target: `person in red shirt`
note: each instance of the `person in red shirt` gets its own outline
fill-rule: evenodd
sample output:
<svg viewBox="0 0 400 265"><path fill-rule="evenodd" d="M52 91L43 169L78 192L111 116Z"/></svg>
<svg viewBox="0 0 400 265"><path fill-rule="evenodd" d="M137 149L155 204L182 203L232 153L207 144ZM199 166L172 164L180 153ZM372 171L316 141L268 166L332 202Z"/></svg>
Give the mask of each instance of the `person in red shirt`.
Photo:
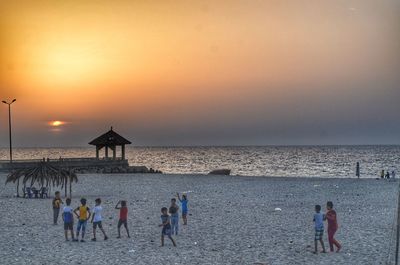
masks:
<svg viewBox="0 0 400 265"><path fill-rule="evenodd" d="M115 209L119 209L120 210L120 214L118 224L118 237L116 238L121 238L120 232L120 228L123 224L125 228L129 239L130 237L129 230L127 224L128 209L126 205L127 205L127 202L123 200L124 201L118 201L117 206L116 204Z"/></svg>
<svg viewBox="0 0 400 265"><path fill-rule="evenodd" d="M334 245L337 249L336 252L340 252L341 247L340 243L336 240L335 240L334 236L338 228L336 211L334 210L333 209L333 204L330 200L327 203L327 211L325 215L325 219L327 220L328 224L328 239L330 247L331 252L335 251L334 250Z"/></svg>

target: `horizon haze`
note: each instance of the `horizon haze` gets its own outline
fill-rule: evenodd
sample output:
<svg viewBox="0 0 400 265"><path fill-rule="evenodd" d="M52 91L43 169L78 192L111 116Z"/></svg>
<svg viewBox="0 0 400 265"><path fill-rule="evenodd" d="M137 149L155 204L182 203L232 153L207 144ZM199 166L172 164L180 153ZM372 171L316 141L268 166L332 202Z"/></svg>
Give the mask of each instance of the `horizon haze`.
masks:
<svg viewBox="0 0 400 265"><path fill-rule="evenodd" d="M140 146L346 145L400 144L400 1L390 0L319 1L315 0L283 1L183 1L74 1L62 2L46 0L29 1L22 0L0 2L0 101L18 99L12 106L13 147L87 146L89 141L106 132L113 126L115 131ZM0 147L8 147L8 110L6 104L0 104Z"/></svg>

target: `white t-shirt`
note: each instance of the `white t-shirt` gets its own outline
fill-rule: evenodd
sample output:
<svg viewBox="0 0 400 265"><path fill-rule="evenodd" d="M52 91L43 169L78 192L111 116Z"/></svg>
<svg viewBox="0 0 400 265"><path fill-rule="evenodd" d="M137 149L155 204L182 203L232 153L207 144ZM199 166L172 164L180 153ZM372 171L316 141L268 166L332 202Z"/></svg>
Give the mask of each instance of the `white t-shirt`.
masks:
<svg viewBox="0 0 400 265"><path fill-rule="evenodd" d="M101 217L102 207L100 206L95 206L94 209L94 213L95 215L93 220L94 222L98 222L102 221L102 215Z"/></svg>

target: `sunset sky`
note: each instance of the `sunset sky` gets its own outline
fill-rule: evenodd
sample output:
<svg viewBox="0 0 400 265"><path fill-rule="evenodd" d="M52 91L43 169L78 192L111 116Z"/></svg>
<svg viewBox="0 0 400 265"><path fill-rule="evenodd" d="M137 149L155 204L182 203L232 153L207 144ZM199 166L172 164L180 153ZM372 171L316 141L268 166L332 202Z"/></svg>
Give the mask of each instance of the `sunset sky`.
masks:
<svg viewBox="0 0 400 265"><path fill-rule="evenodd" d="M0 100L18 99L12 106L14 146L84 146L93 138L108 130L110 126L137 145L270 145L313 144L400 144L400 0L342 0L330 1L318 0L168 1L64 1L46 0L16 1L0 1ZM0 104L0 146L8 147L8 110L6 105Z"/></svg>

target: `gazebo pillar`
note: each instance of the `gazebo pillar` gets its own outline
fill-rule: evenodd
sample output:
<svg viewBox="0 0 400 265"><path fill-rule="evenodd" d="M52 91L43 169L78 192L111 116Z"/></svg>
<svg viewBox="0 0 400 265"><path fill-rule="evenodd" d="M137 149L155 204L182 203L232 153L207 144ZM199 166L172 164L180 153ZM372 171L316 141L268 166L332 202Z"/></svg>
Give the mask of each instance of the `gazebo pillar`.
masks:
<svg viewBox="0 0 400 265"><path fill-rule="evenodd" d="M123 160L125 160L125 147L124 143L121 147L122 159Z"/></svg>
<svg viewBox="0 0 400 265"><path fill-rule="evenodd" d="M99 159L99 148L100 150L99 146L96 146L96 159Z"/></svg>
<svg viewBox="0 0 400 265"><path fill-rule="evenodd" d="M108 146L105 146L105 158L108 158Z"/></svg>
<svg viewBox="0 0 400 265"><path fill-rule="evenodd" d="M113 160L116 160L116 146L114 146L113 149Z"/></svg>

